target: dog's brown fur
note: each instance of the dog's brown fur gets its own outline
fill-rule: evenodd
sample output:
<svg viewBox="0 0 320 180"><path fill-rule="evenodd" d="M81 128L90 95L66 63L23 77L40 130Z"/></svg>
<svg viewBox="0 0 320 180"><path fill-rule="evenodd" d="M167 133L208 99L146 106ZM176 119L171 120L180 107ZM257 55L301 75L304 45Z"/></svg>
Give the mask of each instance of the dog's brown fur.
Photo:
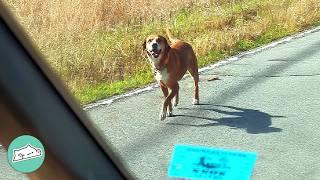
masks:
<svg viewBox="0 0 320 180"><path fill-rule="evenodd" d="M175 97L174 105L178 105L179 95L179 86L178 81L181 80L187 71L190 73L193 78L194 82L194 95L193 104L199 104L199 91L198 84L199 80L197 59L193 50L192 46L186 42L181 40L172 38L171 33L167 29L167 35L172 43L171 46L163 36L156 35L152 35L148 37L144 43L144 51L146 49L149 60L157 73L160 73L160 77L164 76L163 70L166 69L167 78L161 79L158 80L162 91L165 98L159 119L164 120L168 116L172 116L172 105L171 100ZM150 42L155 42L159 44L160 50L159 60L152 61L152 51L148 51L146 47Z"/></svg>

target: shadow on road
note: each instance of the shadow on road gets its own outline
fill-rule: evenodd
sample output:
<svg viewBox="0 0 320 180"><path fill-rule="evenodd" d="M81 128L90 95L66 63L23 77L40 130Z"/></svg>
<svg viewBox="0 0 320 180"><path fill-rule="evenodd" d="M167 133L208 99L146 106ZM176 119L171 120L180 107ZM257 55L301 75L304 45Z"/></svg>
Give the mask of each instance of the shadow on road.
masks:
<svg viewBox="0 0 320 180"><path fill-rule="evenodd" d="M223 114L223 116L230 115L235 117L224 117L216 119L212 118L196 116L186 115L176 115L173 117L189 117L195 119L199 119L213 121L205 124L196 124L176 123L170 122L166 124L170 125L174 125L189 126L199 127L222 126L228 126L234 129L245 129L247 133L253 134L266 133L277 132L281 132L282 130L281 128L271 127L272 123L271 118L286 118L283 116L273 116L267 113L258 110L252 109L248 109L231 106L217 105L212 105L219 108L210 108L211 109L204 108L196 109L202 111L212 111L218 113ZM221 110L220 108L226 108L230 109L232 111ZM179 108L184 109L191 110L190 108ZM183 118L179 118L179 120L181 119Z"/></svg>
<svg viewBox="0 0 320 180"><path fill-rule="evenodd" d="M262 76L246 75L248 76L244 75L240 75L224 74L219 74L221 75L215 74L205 74L208 75L212 75L222 77L227 77L244 78L258 78L256 77L264 78L287 77L309 77L320 76L320 73L312 73L308 74L296 74L280 75L268 75ZM219 80L221 80L220 78ZM208 81L210 81L209 79Z"/></svg>

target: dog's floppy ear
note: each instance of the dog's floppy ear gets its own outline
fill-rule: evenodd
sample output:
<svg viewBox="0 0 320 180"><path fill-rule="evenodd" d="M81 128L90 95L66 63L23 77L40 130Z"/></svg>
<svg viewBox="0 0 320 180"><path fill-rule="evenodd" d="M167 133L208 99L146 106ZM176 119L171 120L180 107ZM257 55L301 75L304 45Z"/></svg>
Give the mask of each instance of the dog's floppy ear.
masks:
<svg viewBox="0 0 320 180"><path fill-rule="evenodd" d="M163 41L166 47L167 52L170 48L171 48L169 43L167 39L166 38L162 36Z"/></svg>
<svg viewBox="0 0 320 180"><path fill-rule="evenodd" d="M143 48L143 52L146 48L146 41L144 41L142 45Z"/></svg>
<svg viewBox="0 0 320 180"><path fill-rule="evenodd" d="M145 54L146 50L146 41L144 41L142 45L143 50L142 48L141 53L142 57L143 56L147 55Z"/></svg>

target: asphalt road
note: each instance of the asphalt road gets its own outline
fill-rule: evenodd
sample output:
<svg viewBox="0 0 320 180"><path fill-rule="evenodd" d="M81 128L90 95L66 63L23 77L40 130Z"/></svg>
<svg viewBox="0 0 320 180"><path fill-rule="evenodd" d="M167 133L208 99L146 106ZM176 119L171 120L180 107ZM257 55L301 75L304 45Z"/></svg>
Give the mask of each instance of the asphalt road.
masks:
<svg viewBox="0 0 320 180"><path fill-rule="evenodd" d="M306 36L247 57L228 65L204 72L200 76L200 105L196 106L191 105L193 86L191 77L180 83L181 91L180 105L173 112L175 116L167 119L163 122L159 121L159 112L161 107L160 90L150 91L137 96L130 97L107 106L102 106L87 111L98 127L102 129L103 134L109 139L127 165L139 179L167 179L167 170L171 156L172 149L174 144L190 144L241 150L256 152L259 156L251 179L257 180L292 179L306 180L313 179L320 179L320 118L320 31ZM207 81L217 74L222 79L218 81Z"/></svg>
<svg viewBox="0 0 320 180"><path fill-rule="evenodd" d="M283 44L281 44L258 53L243 57L238 61L210 70L202 72L200 76L200 105L195 106L191 105L193 84L191 78L187 78L180 83L180 104L173 111L174 117L168 118L164 121L159 121L159 113L161 106L161 94L159 89L122 99L109 105L101 106L86 110L105 138L109 140L127 166L138 179L167 179L167 170L171 157L172 149L175 144L189 144L256 152L258 156L252 176L252 180L316 180L320 179L320 120L320 33L319 31ZM9 178L1 172L12 172L3 161L5 154L0 150L0 179ZM216 75L222 80L214 81L207 81ZM12 176L19 175L13 173Z"/></svg>

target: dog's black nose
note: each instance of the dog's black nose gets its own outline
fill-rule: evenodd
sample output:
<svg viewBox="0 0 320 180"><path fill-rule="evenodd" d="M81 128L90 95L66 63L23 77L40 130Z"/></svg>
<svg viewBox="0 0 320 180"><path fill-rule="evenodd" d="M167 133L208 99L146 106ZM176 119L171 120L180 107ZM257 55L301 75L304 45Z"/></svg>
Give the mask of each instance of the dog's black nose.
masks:
<svg viewBox="0 0 320 180"><path fill-rule="evenodd" d="M158 46L155 42L153 45L152 43L152 48L155 49L157 49Z"/></svg>

